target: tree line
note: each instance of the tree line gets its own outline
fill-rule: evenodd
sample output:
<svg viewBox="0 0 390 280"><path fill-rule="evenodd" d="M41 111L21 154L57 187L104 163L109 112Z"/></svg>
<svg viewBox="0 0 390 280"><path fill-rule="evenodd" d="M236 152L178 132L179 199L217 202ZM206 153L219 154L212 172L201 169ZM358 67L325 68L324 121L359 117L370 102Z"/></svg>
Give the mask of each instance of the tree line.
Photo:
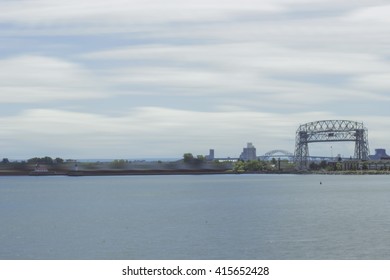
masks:
<svg viewBox="0 0 390 280"><path fill-rule="evenodd" d="M53 159L53 158L47 156L45 157L36 157L25 160L19 161L11 161L7 158L3 158L1 162L0 161L0 166L3 166L4 168L11 169L25 169L32 165L39 165L39 164L52 166L56 166L64 164L66 161L63 159L58 157Z"/></svg>

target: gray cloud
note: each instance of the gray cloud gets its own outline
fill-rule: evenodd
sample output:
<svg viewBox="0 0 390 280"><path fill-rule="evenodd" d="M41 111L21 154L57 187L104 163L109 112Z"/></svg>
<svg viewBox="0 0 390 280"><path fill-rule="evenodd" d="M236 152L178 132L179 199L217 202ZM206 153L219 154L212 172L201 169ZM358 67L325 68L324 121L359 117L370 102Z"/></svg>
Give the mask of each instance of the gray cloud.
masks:
<svg viewBox="0 0 390 280"><path fill-rule="evenodd" d="M237 155L246 141L252 141L262 153L275 148L293 150L295 129L299 124L314 120L338 118L365 121L370 130L374 145L384 146L389 136L387 132L389 94L389 28L387 14L389 7L385 1L288 0L250 1L203 0L191 1L169 0L165 1L83 0L55 1L43 0L27 1L21 0L0 2L0 33L4 39L0 64L0 104L8 113L0 120L3 130L0 146L12 155L34 155L46 151L57 151L70 156L90 157L151 156L179 156L184 152L202 153L213 147L222 155ZM376 123L377 115L384 122ZM35 47L28 46L33 38ZM12 110L6 106L14 102Z"/></svg>
<svg viewBox="0 0 390 280"><path fill-rule="evenodd" d="M95 98L100 98L106 95L102 90L103 84L86 69L79 65L61 59L39 56L30 56L27 55L0 60L0 103L33 103L46 102L56 100L73 100Z"/></svg>

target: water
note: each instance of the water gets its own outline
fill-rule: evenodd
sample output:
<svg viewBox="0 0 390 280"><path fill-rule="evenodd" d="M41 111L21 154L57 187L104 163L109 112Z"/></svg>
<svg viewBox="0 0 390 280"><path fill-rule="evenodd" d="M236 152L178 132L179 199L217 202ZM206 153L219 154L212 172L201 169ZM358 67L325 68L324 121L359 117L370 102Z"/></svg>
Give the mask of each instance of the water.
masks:
<svg viewBox="0 0 390 280"><path fill-rule="evenodd" d="M199 176L140 176L106 177L0 177L0 259L390 259L390 188L388 176L253 175L203 175Z"/></svg>

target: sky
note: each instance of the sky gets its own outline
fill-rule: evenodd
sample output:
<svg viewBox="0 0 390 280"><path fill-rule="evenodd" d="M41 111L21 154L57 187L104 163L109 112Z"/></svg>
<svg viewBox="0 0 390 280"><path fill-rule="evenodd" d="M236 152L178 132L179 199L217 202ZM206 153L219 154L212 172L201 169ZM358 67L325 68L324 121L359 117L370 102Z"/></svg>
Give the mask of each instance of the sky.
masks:
<svg viewBox="0 0 390 280"><path fill-rule="evenodd" d="M0 158L23 159L38 156L46 156L79 159L86 158L181 158L184 153L208 154L209 149L215 149L215 157L238 157L247 142L253 142L259 156L271 150L279 149L294 152L296 131L301 124L321 120L343 119L363 122L367 128L371 155L376 148L390 148L390 23L390 2L380 0L173 0L0 0ZM325 143L309 145L310 155L353 155L354 143Z"/></svg>

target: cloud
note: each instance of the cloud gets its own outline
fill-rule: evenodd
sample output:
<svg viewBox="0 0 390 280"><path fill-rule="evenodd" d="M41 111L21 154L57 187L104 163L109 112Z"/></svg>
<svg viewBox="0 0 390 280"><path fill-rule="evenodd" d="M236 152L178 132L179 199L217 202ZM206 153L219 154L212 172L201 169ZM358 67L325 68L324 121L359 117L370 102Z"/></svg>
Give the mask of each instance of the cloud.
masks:
<svg viewBox="0 0 390 280"><path fill-rule="evenodd" d="M362 100L388 100L388 96L377 92L372 92L366 87L360 88L353 83L353 78L390 71L390 67L377 56L370 54L349 52L351 53L311 50L301 50L258 43L226 43L222 44L186 45L144 45L104 51L94 52L82 55L82 59L97 61L121 61L133 66L122 66L111 69L106 69L106 77L111 83L120 84L129 89L128 93L133 94L132 88L157 95L206 96L213 96L219 99L219 105L267 108L280 106L297 108L309 105L321 105L337 101ZM334 77L338 78L340 82L331 82ZM329 75L331 80L326 80Z"/></svg>
<svg viewBox="0 0 390 280"><path fill-rule="evenodd" d="M214 147L219 155L238 155L246 142L253 142L260 153L277 148L293 151L296 127L302 123L323 119L356 119L368 122L369 129L378 145L384 145L389 136L386 127L390 67L388 63L389 27L380 8L371 5L383 5L383 12L389 8L384 1L290 0L243 1L203 0L145 0L129 1L77 0L61 1L35 0L0 1L0 33L4 39L0 64L0 97L3 104L2 133L0 147L9 153L36 156L45 153L64 153L72 157L179 156L184 152L203 153ZM385 120L381 128L375 124L374 114Z"/></svg>
<svg viewBox="0 0 390 280"><path fill-rule="evenodd" d="M367 7L356 9L350 12L345 19L351 21L356 22L377 23L389 23L390 21L389 16L388 16L390 12L390 5L374 5L376 6Z"/></svg>
<svg viewBox="0 0 390 280"><path fill-rule="evenodd" d="M373 92L383 92L386 96L390 89L390 72L384 72L386 73L373 74L369 74L365 75L357 76L353 79L350 82L351 86L357 88L362 89Z"/></svg>
<svg viewBox="0 0 390 280"><path fill-rule="evenodd" d="M29 103L46 102L56 100L71 100L95 98L106 96L102 91L103 84L87 70L78 64L69 62L62 59L40 56L23 55L25 56L14 57L0 60L0 93L1 103Z"/></svg>
<svg viewBox="0 0 390 280"><path fill-rule="evenodd" d="M188 1L168 0L164 1L152 0L132 0L128 1L120 0L113 0L109 2L102 0L82 0L54 1L43 0L27 1L7 1L0 4L0 8L3 12L0 16L0 22L5 22L24 25L36 26L55 25L55 26L80 24L106 26L115 25L115 26L132 24L134 23L147 25L153 23L185 21L214 20L222 20L228 18L230 13L237 11L277 12L282 9L279 5L273 4L272 1L263 1L243 0L239 3L236 1L206 0Z"/></svg>
<svg viewBox="0 0 390 280"><path fill-rule="evenodd" d="M0 143L2 150L7 151L7 157L16 157L20 155L36 156L49 154L53 156L80 158L98 158L165 157L181 157L183 153L190 152L197 154L207 153L209 148L215 148L218 156L238 156L246 142L253 142L257 148L259 154L263 154L270 150L277 149L284 149L293 152L295 144L295 132L299 125L311 121L326 119L340 119L340 117L329 112L308 112L286 115L282 114L247 111L206 112L186 110L176 110L159 107L140 107L132 110L126 114L114 117L100 114L91 114L59 110L37 109L26 111L22 114L0 119L2 134L7 141ZM375 144L382 144L390 137L390 133L383 131L380 125L375 125L375 118L369 118L366 123L369 129L370 136L375 136ZM315 145L311 150L315 153L327 153L327 147ZM386 117L382 121L381 125L390 120Z"/></svg>
<svg viewBox="0 0 390 280"><path fill-rule="evenodd" d="M109 2L102 0L75 0L61 1L39 0L20 0L16 1L1 1L0 8L3 12L0 16L0 21L9 23L33 25L46 25L81 24L91 25L99 24L100 26L116 24L139 23L149 23L197 21L207 20L211 21L226 20L244 12L254 15L266 13L289 13L297 11L338 10L342 11L360 8L364 8L368 5L379 5L386 2L380 0L360 1L314 0L265 0L261 1L251 0L242 0L238 2L234 0L189 0L185 1L177 0L113 0ZM375 7L367 10L375 12Z"/></svg>
<svg viewBox="0 0 390 280"><path fill-rule="evenodd" d="M2 149L11 152L16 150L21 154L32 155L69 151L69 157L99 157L176 156L180 157L184 152L202 153L213 147L218 150L220 155L238 155L242 146L247 141L256 142L261 150L273 147L278 144L287 149L294 137L295 126L299 123L295 117L287 119L280 115L255 112L238 111L234 112L207 112L176 110L154 107L142 107L133 110L127 114L117 117L95 114L80 113L60 110L35 109L26 111L22 114L0 119L3 138L9 141L2 143Z"/></svg>
<svg viewBox="0 0 390 280"><path fill-rule="evenodd" d="M83 55L82 58L97 60L108 60L135 61L142 66L142 62L149 64L172 66L187 66L203 70L212 68L224 71L238 71L242 70L247 71L262 71L269 74L335 74L345 75L385 71L390 70L388 64L381 61L380 57L370 54L354 52L327 51L308 49L299 50L294 48L281 47L277 45L267 44L256 42L250 43L243 42L239 43L223 43L196 45L144 45L104 51L94 52Z"/></svg>

